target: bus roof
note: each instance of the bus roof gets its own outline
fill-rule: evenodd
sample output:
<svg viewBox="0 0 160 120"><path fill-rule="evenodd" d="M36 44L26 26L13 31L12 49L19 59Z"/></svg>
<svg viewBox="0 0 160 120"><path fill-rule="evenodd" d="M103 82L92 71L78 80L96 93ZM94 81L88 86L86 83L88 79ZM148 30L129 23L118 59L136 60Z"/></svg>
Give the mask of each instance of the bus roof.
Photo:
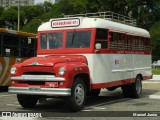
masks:
<svg viewBox="0 0 160 120"><path fill-rule="evenodd" d="M6 29L4 28L0 28L0 33L3 32L4 33L8 33L20 35L30 37L36 37L38 35L36 34L25 32L19 31Z"/></svg>
<svg viewBox="0 0 160 120"><path fill-rule="evenodd" d="M98 28L109 29L113 31L119 31L117 32L127 33L133 35L141 36L150 38L150 35L148 31L144 29L128 25L112 21L100 18L96 18L82 17L74 17L70 18L64 18L50 19L50 21L43 24L39 26L38 31L60 30L64 29L68 29L85 28Z"/></svg>

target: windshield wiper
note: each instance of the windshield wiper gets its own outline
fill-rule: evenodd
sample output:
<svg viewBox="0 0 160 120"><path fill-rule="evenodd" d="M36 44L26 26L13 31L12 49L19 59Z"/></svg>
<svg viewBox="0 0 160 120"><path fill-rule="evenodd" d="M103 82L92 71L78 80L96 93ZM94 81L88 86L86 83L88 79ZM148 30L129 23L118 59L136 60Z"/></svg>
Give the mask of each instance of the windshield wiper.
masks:
<svg viewBox="0 0 160 120"><path fill-rule="evenodd" d="M74 42L74 38L76 33L76 30L74 28L73 33L71 45L72 46Z"/></svg>

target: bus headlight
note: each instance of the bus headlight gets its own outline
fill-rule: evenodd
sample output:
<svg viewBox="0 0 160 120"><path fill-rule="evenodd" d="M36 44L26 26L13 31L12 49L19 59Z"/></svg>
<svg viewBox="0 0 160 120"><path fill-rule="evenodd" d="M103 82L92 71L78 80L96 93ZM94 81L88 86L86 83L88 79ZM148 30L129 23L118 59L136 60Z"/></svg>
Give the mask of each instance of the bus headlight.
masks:
<svg viewBox="0 0 160 120"><path fill-rule="evenodd" d="M58 72L59 74L59 75L63 76L66 72L66 71L65 67L60 67Z"/></svg>
<svg viewBox="0 0 160 120"><path fill-rule="evenodd" d="M14 75L17 73L17 68L16 67L12 67L10 71L11 74Z"/></svg>

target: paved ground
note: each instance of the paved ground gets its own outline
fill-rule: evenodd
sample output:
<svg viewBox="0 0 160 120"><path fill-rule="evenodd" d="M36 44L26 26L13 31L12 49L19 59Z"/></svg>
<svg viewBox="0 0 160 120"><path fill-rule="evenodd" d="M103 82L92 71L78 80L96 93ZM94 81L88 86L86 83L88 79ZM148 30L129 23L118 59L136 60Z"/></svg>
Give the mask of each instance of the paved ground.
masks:
<svg viewBox="0 0 160 120"><path fill-rule="evenodd" d="M145 81L143 81L143 85L144 84L146 89L149 89L154 90L156 88L158 91L156 93L149 95L149 99L150 98L160 99L160 75L153 75L153 79Z"/></svg>
<svg viewBox="0 0 160 120"><path fill-rule="evenodd" d="M146 81L143 81L143 90L141 98L138 99L124 98L122 94L121 89L118 89L112 92L110 92L105 89L102 90L100 96L98 97L88 97L87 100L85 108L82 111L75 113L70 112L67 105L65 100L53 99L49 99L45 102L42 102L38 104L35 108L31 109L23 109L19 104L17 101L16 96L15 94L10 94L6 92L0 92L0 114L5 111L15 113L17 112L22 114L22 113L41 113L42 114L42 118L41 119L40 114L38 118L34 118L34 119L39 120L50 120L54 119L61 120L61 119L66 120L81 120L79 119L95 120L99 119L100 120L110 120L108 119L114 120L118 119L119 120L126 120L130 119L133 120L137 119L144 120L159 120L160 118L160 80L150 80ZM9 120L13 119L17 120L17 118L16 117L10 118L1 118L0 116L0 120L3 119ZM159 116L154 116L150 117L146 116L149 114L150 115L155 115L157 114ZM23 117L23 120L28 119ZM135 116L137 115L141 115L141 117L139 116Z"/></svg>

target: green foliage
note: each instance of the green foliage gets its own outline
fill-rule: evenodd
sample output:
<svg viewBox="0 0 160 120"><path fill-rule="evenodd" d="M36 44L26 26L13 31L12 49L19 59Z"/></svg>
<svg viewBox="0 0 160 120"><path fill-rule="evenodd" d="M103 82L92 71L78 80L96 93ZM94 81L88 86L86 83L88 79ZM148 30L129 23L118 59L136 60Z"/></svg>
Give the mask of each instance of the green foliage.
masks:
<svg viewBox="0 0 160 120"><path fill-rule="evenodd" d="M37 33L38 26L41 25L42 21L38 19L34 18L36 19L32 19L28 24L28 25L23 28L23 31L33 33Z"/></svg>
<svg viewBox="0 0 160 120"><path fill-rule="evenodd" d="M155 75L160 75L160 69L152 69L152 74Z"/></svg>
<svg viewBox="0 0 160 120"><path fill-rule="evenodd" d="M130 16L131 16L136 19L137 19L139 28L140 27L144 27L143 28L149 29L151 25L158 21L160 18L160 1L158 0L60 0L60 2L56 4L52 4L52 3L46 1L42 4L40 4L33 6L20 6L20 24L21 28L26 27L32 20L33 19L39 19L43 21L47 21L51 18L62 17L67 14L73 14L90 13L100 11L111 11L125 15ZM5 20L5 22L4 26L9 25L14 29L15 27L13 26L17 25L17 7L12 7L8 9L4 10L2 9L4 8L0 7L0 15L1 15L0 19L0 23L4 23Z"/></svg>
<svg viewBox="0 0 160 120"><path fill-rule="evenodd" d="M18 20L17 21L18 15L16 7L10 7L10 8L3 11L1 18L1 20L6 22L7 26L9 26L9 28L14 28L15 24Z"/></svg>
<svg viewBox="0 0 160 120"><path fill-rule="evenodd" d="M37 17L38 17L43 14L45 10L44 11L43 5L36 5L34 6L22 6L21 9L21 25L26 25L27 24L33 19Z"/></svg>
<svg viewBox="0 0 160 120"><path fill-rule="evenodd" d="M55 4L48 2L47 1L42 4L40 4L33 6L20 6L20 26L21 26L20 30L23 31L36 33L38 26L43 22L49 21L49 19L54 18L59 18L69 14L94 13L93 12L111 11L135 18L136 20L137 18L138 27L141 27L150 30L153 42L152 41L153 56L153 60L157 60L160 56L160 46L160 39L159 32L160 27L159 23L160 19L160 1L158 0L60 0L60 2ZM4 10L3 7L0 7L0 27L4 27L8 26L12 28L12 29L16 29L17 24L18 20L17 21L18 15L18 8L16 7L11 7L7 9Z"/></svg>
<svg viewBox="0 0 160 120"><path fill-rule="evenodd" d="M152 61L155 61L160 59L160 21L156 23L150 28L150 30L149 31L151 35L152 41Z"/></svg>
<svg viewBox="0 0 160 120"><path fill-rule="evenodd" d="M1 16L4 10L4 8L0 6L0 16Z"/></svg>
<svg viewBox="0 0 160 120"><path fill-rule="evenodd" d="M5 22L3 18L2 19L2 14L4 10L4 8L0 6L0 27L4 27L3 26Z"/></svg>

